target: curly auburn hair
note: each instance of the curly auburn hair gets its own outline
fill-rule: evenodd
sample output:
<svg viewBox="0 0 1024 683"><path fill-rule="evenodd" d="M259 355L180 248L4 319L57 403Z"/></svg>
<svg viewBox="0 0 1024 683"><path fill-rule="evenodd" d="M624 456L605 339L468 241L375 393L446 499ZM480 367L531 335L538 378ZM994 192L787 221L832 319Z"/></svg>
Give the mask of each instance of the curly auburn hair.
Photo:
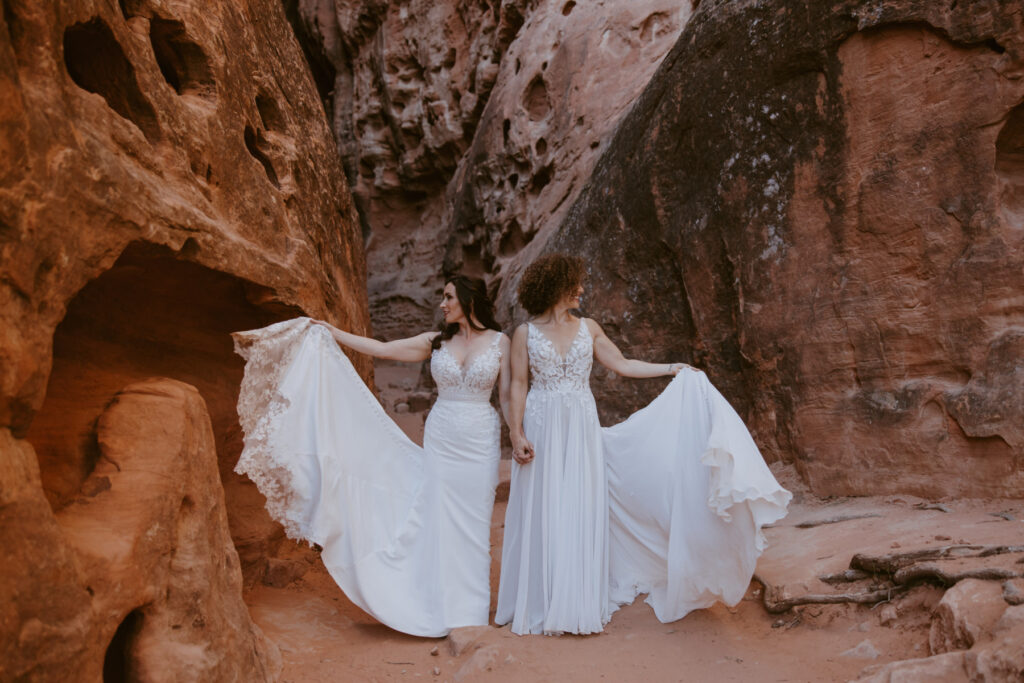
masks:
<svg viewBox="0 0 1024 683"><path fill-rule="evenodd" d="M518 287L518 300L529 314L536 316L551 308L583 282L585 275L584 261L578 257L555 253L541 256L528 266L523 274Z"/></svg>

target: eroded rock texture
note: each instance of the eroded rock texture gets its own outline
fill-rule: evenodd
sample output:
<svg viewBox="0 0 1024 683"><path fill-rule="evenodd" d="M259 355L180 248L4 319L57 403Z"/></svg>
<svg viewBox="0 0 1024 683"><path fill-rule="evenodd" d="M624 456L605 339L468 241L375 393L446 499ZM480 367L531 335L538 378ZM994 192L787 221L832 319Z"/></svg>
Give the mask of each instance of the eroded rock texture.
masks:
<svg viewBox="0 0 1024 683"><path fill-rule="evenodd" d="M768 2L636 3L512 2L466 7L380 0L355 4L305 0L295 3L298 26L333 82L334 126L367 222L371 305L377 331L390 336L417 332L430 323L438 266L486 275L499 298L500 315L509 323L523 319L513 295L522 267L543 251L572 251L590 259L592 277L585 307L631 355L652 360L690 359L705 368L747 419L768 459L791 459L819 495L900 491L929 495L1018 495L1024 482L1024 304L1021 299L1024 222L1024 123L1021 15L1017 3L896 1ZM606 421L618 420L650 399L663 383L627 381L599 373L594 384Z"/></svg>
<svg viewBox="0 0 1024 683"><path fill-rule="evenodd" d="M257 580L283 535L265 514L256 488L230 472L242 445L234 409L242 367L227 333L272 322L302 311L359 330L367 329L363 259L357 220L320 99L280 4L271 0L244 4L148 1L41 3L6 0L0 22L0 540L4 555L0 593L0 679L98 680L108 650L134 633L148 671L171 671L167 657L185 667L174 680L260 680L268 678L267 654L240 601L239 558L247 580ZM102 411L121 388L152 376L174 378L199 389L164 388L160 402L135 387L132 417L114 419L124 402ZM162 487L127 467L120 459L169 477ZM225 515L240 556L230 547ZM110 522L110 505L125 517Z"/></svg>
<svg viewBox="0 0 1024 683"><path fill-rule="evenodd" d="M506 275L522 267L562 218L583 186L611 131L643 88L691 14L691 4L665 1L578 3L574 1L496 0L480 3L439 3L427 0L343 2L332 0L301 0L291 3L299 32L323 76L325 94L367 232L368 289L375 332L388 337L413 333L433 325L442 271L487 275L495 292Z"/></svg>
<svg viewBox="0 0 1024 683"><path fill-rule="evenodd" d="M1020 495L1024 481L1024 271L1024 224L1021 213L1024 34L1019 6L1013 3L936 3L892 0L876 3L703 2L602 157L587 187L547 248L582 252L593 264L586 305L622 345L641 358L693 358L742 411L768 458L791 458L818 495L903 491L929 495ZM654 389L604 376L595 383L604 405L620 415L649 397Z"/></svg>

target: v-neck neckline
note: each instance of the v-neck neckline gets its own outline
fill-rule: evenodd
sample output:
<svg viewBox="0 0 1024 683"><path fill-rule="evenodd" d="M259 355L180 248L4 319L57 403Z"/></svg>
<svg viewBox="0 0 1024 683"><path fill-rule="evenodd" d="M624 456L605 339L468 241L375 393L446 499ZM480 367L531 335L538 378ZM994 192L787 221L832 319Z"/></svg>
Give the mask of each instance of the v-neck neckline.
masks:
<svg viewBox="0 0 1024 683"><path fill-rule="evenodd" d="M579 326L569 345L564 353L560 353L553 340L535 324L531 322L529 323L536 331L549 345L561 362L564 363L568 356L572 351L583 329L584 321L581 317L579 320Z"/></svg>
<svg viewBox="0 0 1024 683"><path fill-rule="evenodd" d="M493 340L486 345L484 349L466 358L463 363L460 363L448 347L448 339L441 346L447 353L449 357L459 370L460 377L464 379L477 360L488 352L497 338L496 333Z"/></svg>

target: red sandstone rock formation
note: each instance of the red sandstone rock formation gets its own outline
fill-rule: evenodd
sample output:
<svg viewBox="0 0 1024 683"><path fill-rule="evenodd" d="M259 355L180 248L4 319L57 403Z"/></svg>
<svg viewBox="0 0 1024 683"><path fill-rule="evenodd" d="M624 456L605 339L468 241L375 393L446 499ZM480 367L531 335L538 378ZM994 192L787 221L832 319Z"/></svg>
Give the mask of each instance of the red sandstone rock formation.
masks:
<svg viewBox="0 0 1024 683"><path fill-rule="evenodd" d="M882 3L703 3L605 152L584 192L546 249L572 250L590 258L593 276L586 304L624 346L643 358L693 358L744 412L768 458L791 458L817 494L849 494L904 491L928 495L1019 496L1024 485L1024 312L1020 293L1024 287L1024 225L1020 211L1021 157L1024 152L1024 34L1017 11L1010 5L889 0ZM604 376L596 384L605 406L630 407L652 395L636 385Z"/></svg>
<svg viewBox="0 0 1024 683"><path fill-rule="evenodd" d="M611 3L544 2L517 0L470 5L429 1L348 3L331 0L297 0L296 23L315 66L320 65L340 147L367 231L368 288L375 331L387 337L418 332L433 324L442 270L488 276L495 291L508 270L522 267L524 246L558 225L586 181L604 143L675 40L690 15L690 4L657 0Z"/></svg>
<svg viewBox="0 0 1024 683"><path fill-rule="evenodd" d="M327 0L297 4L335 74L335 129L368 220L371 309L379 330L390 335L417 332L429 323L438 262L489 277L507 323L523 317L513 304L518 272L540 252L559 249L583 254L593 265L586 307L632 355L654 360L691 359L703 366L747 418L768 458L792 459L819 495L904 491L928 495L1019 495L1024 481L1024 312L1020 300L1024 200L1021 24L1013 3L932 3L916 0L739 3L707 1L671 11L655 3L492 3L488 11L381 0L336 8ZM662 383L625 381L600 374L594 385L607 420L617 420L652 397ZM468 85L483 83L469 107L453 107ZM655 73L654 69L679 30L683 33Z"/></svg>
<svg viewBox="0 0 1024 683"><path fill-rule="evenodd" d="M245 5L150 1L43 3L9 0L0 19L0 545L2 549L0 679L73 680L80 670L98 678L105 652L135 632L145 653L124 658L157 667L168 656L206 680L269 679L268 655L240 602L239 559L226 540L225 514L248 581L258 580L282 535L265 513L255 488L231 472L241 446L234 406L243 362L233 354L229 333L305 312L360 331L367 330L363 257L354 210L321 103L280 5L270 0ZM153 375L173 378L196 386L209 412L212 436L199 398L179 387L153 405L133 391L138 412L113 420L125 407L113 406L95 427L104 408L122 387ZM168 473L165 489L110 469L109 454L116 445L120 458ZM174 643L205 648L202 662L177 655ZM110 504L122 510L117 533L102 518ZM202 431L200 443L174 441ZM186 496L194 507L176 512ZM212 474L219 468L225 494ZM167 646L151 652L154 640Z"/></svg>

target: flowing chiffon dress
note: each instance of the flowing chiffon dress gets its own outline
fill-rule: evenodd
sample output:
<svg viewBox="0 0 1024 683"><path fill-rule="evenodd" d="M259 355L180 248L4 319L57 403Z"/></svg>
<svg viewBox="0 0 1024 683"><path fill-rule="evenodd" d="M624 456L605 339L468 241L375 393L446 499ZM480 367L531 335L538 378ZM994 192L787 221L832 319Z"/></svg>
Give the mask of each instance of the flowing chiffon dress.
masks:
<svg viewBox="0 0 1024 683"><path fill-rule="evenodd" d="M387 415L327 330L304 317L235 335L236 351L247 360L237 409L246 440L236 471L249 476L265 496L268 513L283 525L289 537L320 544L322 561L338 585L354 603L392 629L419 636L440 637L457 627L488 624L489 609L490 522L498 473L500 427L497 414L489 401L500 366L499 333L489 346L461 367L444 344L431 355L431 371L439 392L425 424L423 448L413 443Z"/></svg>
<svg viewBox="0 0 1024 683"><path fill-rule="evenodd" d="M565 356L561 357L551 341L531 323L527 324L527 346L531 377L523 423L525 435L534 446L535 460L522 466L513 462L510 495L506 515L496 619L497 624L510 623L514 634L594 633L601 631L610 617L608 535L608 497L601 431L593 395L588 387L593 355L593 340L583 320Z"/></svg>
<svg viewBox="0 0 1024 683"><path fill-rule="evenodd" d="M778 484L738 415L701 371L681 371L653 402L616 426L601 429L589 385L594 343L584 320L564 359L540 330L529 323L527 341L531 378L523 429L536 450L533 462L514 466L507 510L496 621L519 634L600 631L616 609L645 592L659 620L668 623L720 600L732 606L742 599L766 542L760 528L783 517L791 495Z"/></svg>

